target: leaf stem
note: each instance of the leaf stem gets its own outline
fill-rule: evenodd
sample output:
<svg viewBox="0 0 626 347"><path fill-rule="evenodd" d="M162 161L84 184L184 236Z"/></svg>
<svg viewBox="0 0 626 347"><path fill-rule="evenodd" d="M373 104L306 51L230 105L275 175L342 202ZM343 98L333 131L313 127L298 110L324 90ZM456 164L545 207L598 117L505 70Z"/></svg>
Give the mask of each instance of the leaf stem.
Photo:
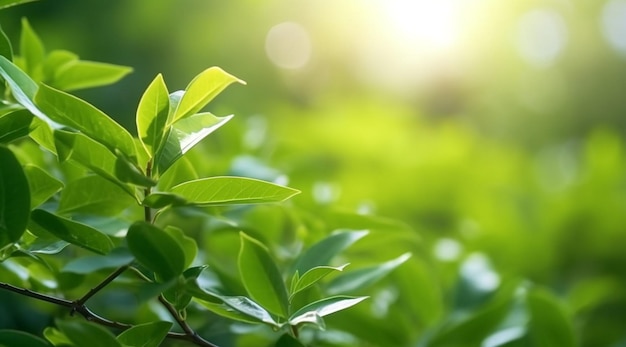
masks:
<svg viewBox="0 0 626 347"><path fill-rule="evenodd" d="M186 321L186 320L181 317L174 306L165 299L165 297L161 294L158 298L159 302L167 309L170 314L176 321L185 333L186 335L190 337L193 342L200 346L217 347L217 346L205 340L192 329Z"/></svg>
<svg viewBox="0 0 626 347"><path fill-rule="evenodd" d="M75 302L76 306L83 306L90 298L109 284L131 266L132 262L122 266L117 269L95 287L88 291L85 295Z"/></svg>
<svg viewBox="0 0 626 347"><path fill-rule="evenodd" d="M152 209L148 206L144 206L144 221L148 223L152 223L153 221ZM152 161L151 159L147 162L146 167L146 176L150 178L152 178ZM144 190L144 199L150 195L151 193L151 187L146 187Z"/></svg>

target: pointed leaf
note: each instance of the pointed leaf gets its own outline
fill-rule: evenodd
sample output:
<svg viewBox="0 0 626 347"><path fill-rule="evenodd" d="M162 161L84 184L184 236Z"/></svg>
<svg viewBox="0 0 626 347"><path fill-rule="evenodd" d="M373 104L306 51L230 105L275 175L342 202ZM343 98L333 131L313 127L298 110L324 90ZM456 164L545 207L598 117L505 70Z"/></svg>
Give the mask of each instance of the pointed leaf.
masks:
<svg viewBox="0 0 626 347"><path fill-rule="evenodd" d="M163 294L167 301L171 303L178 311L183 311L190 303L193 297L193 293L188 289L191 283L196 283L197 279L206 267L207 266L199 266L186 269L181 276L179 276L176 283L165 290Z"/></svg>
<svg viewBox="0 0 626 347"><path fill-rule="evenodd" d="M9 244L18 241L25 231L28 223L30 212L30 195L28 181L20 164L12 151L5 147L0 146L0 249Z"/></svg>
<svg viewBox="0 0 626 347"><path fill-rule="evenodd" d="M281 202L299 193L299 191L288 187L282 186L267 182L254 179L239 177L212 177L185 182L170 189L172 193L179 195L188 201L191 205L204 205L202 206L212 205L247 204L273 202Z"/></svg>
<svg viewBox="0 0 626 347"><path fill-rule="evenodd" d="M106 254L110 252L114 246L112 241L108 236L93 228L84 224L58 216L44 210L37 209L32 212L31 217L32 224L28 226L30 231L35 227L45 230L59 238L70 243L94 252L100 254Z"/></svg>
<svg viewBox="0 0 626 347"><path fill-rule="evenodd" d="M172 322L158 321L153 322L136 325L118 335L117 339L122 345L136 347L159 347L172 326Z"/></svg>
<svg viewBox="0 0 626 347"><path fill-rule="evenodd" d="M279 327L280 325L275 321L267 310L255 302L246 297L240 296L221 296L220 299L222 299L225 304L239 312L244 314L249 317L251 317L261 322L274 326Z"/></svg>
<svg viewBox="0 0 626 347"><path fill-rule="evenodd" d="M0 143L5 144L22 137L28 136L33 116L28 110L20 109L21 110L16 110L4 115L0 116Z"/></svg>
<svg viewBox="0 0 626 347"><path fill-rule="evenodd" d="M0 0L0 9L2 9L13 6L25 3L36 1L37 0Z"/></svg>
<svg viewBox="0 0 626 347"><path fill-rule="evenodd" d="M71 321L58 321L57 326L61 331L74 345L78 346L101 347L122 347L121 343L117 341L115 337L111 332L104 328L95 324L79 320L73 320Z"/></svg>
<svg viewBox="0 0 626 347"><path fill-rule="evenodd" d="M129 248L139 263L158 275L160 281L165 282L183 273L185 265L185 257L184 250L175 239L163 230L145 222L135 222L129 229L126 238Z"/></svg>
<svg viewBox="0 0 626 347"><path fill-rule="evenodd" d="M71 52L63 50L54 50L48 54L43 63L43 67L44 81L45 82L59 89L62 89L54 84L55 75L59 73L65 65L76 61L80 58L77 55Z"/></svg>
<svg viewBox="0 0 626 347"><path fill-rule="evenodd" d="M272 313L285 318L288 313L288 297L286 289L280 273L275 263L272 259L266 247L256 240L241 232L240 234L241 246L238 259L238 266L242 282L250 297Z"/></svg>
<svg viewBox="0 0 626 347"><path fill-rule="evenodd" d="M148 87L141 98L137 111L136 118L136 122L139 138L151 159L153 157L162 139L165 132L165 127L167 122L169 109L169 98L168 91L161 74L159 74Z"/></svg>
<svg viewBox="0 0 626 347"><path fill-rule="evenodd" d="M257 304L245 297L232 297L238 299L230 299L231 306L221 302L217 303L212 301L208 301L203 299L195 299L198 303L210 311L220 316L237 321L253 324L257 324L264 323L278 328L280 325L274 321L270 314ZM238 310L232 307L238 307Z"/></svg>
<svg viewBox="0 0 626 347"><path fill-rule="evenodd" d="M0 56L2 56L11 61L13 58L13 52L11 43L9 39L4 32L0 26Z"/></svg>
<svg viewBox="0 0 626 347"><path fill-rule="evenodd" d="M198 74L190 83L187 87L183 96L175 111L173 118L171 119L171 123L175 123L180 119L190 116L196 113L206 105L216 96L224 90L229 85L234 82L246 83L229 74L217 67L212 67Z"/></svg>
<svg viewBox="0 0 626 347"><path fill-rule="evenodd" d="M37 207L46 201L63 188L63 183L50 175L45 170L33 165L27 165L23 167L28 181L31 198L31 209Z"/></svg>
<svg viewBox="0 0 626 347"><path fill-rule="evenodd" d="M45 55L44 47L40 39L30 25L26 18L22 18L22 31L20 41L20 54L24 62L25 70L30 76L35 76L37 75L37 69L40 68ZM41 69L38 73L41 74Z"/></svg>
<svg viewBox="0 0 626 347"><path fill-rule="evenodd" d="M368 298L369 297L333 296L314 302L303 307L289 317L290 324L294 325L300 322L307 322L311 319L311 315L315 314L320 317L323 317L348 308L355 305Z"/></svg>
<svg viewBox="0 0 626 347"><path fill-rule="evenodd" d="M101 111L96 108L85 101L74 96L63 92L42 84L36 94L34 100L39 109L54 121L80 131L91 138L105 145L113 152L117 149L130 158L136 157L134 142L132 136L120 125Z"/></svg>
<svg viewBox="0 0 626 347"><path fill-rule="evenodd" d="M53 83L56 88L67 91L103 86L115 83L133 71L130 67L98 62L79 60L74 60L65 64L55 73Z"/></svg>
<svg viewBox="0 0 626 347"><path fill-rule="evenodd" d="M311 311L300 315L289 321L289 324L294 326L304 324L309 324L314 326L321 330L325 330L326 327L324 319L315 311Z"/></svg>
<svg viewBox="0 0 626 347"><path fill-rule="evenodd" d="M396 258L378 265L349 272L341 275L337 277L331 282L327 288L327 292L332 295L343 293L347 293L365 288L381 279L387 275L392 271L405 262L411 257L411 253L406 253Z"/></svg>
<svg viewBox="0 0 626 347"><path fill-rule="evenodd" d="M57 213L62 214L75 213L77 212L89 214L114 216L131 206L137 202L129 196L128 193L117 185L99 176L90 175L78 179L69 183L62 192Z"/></svg>
<svg viewBox="0 0 626 347"><path fill-rule="evenodd" d="M0 346L5 346L9 347L14 346L42 347L52 347L48 342L36 336L29 334L25 332L14 330L0 330Z"/></svg>
<svg viewBox="0 0 626 347"><path fill-rule="evenodd" d="M30 129L30 138L34 140L38 144L47 150L56 155L56 150L54 138L53 131L49 124L43 120L36 117L32 119Z"/></svg>
<svg viewBox="0 0 626 347"><path fill-rule="evenodd" d="M296 284L291 293L292 296L314 284L326 276L334 272L341 272L349 264L345 264L339 267L323 266L318 266L313 268L309 270L299 278Z"/></svg>
<svg viewBox="0 0 626 347"><path fill-rule="evenodd" d="M234 116L220 117L216 117L209 113L200 113L181 120L170 127L164 135L163 140L155 154L155 165L159 174L165 173L168 168L203 139L229 121Z"/></svg>
<svg viewBox="0 0 626 347"><path fill-rule="evenodd" d="M317 266L322 266L330 264L331 260L337 255L354 243L369 233L366 231L345 231L343 232L335 233L315 244L301 255L295 265L296 270L301 273L305 273L309 270Z"/></svg>

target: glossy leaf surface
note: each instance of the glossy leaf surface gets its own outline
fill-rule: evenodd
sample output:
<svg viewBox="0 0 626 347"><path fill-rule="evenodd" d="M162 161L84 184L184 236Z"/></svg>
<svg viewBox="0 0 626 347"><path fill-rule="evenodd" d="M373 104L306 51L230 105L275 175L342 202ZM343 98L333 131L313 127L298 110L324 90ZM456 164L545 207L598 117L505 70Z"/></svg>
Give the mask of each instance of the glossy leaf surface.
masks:
<svg viewBox="0 0 626 347"><path fill-rule="evenodd" d="M28 136L33 116L28 110L17 110L4 115L0 115L0 144L5 144L22 137Z"/></svg>
<svg viewBox="0 0 626 347"><path fill-rule="evenodd" d="M37 207L46 201L63 188L63 183L52 176L44 170L34 165L25 165L24 169L28 182L31 198L31 209Z"/></svg>
<svg viewBox="0 0 626 347"><path fill-rule="evenodd" d="M140 100L136 116L136 122L139 138L143 146L147 152L150 158L152 158L160 144L164 133L168 117L170 104L168 90L160 73L151 83L146 90Z"/></svg>
<svg viewBox="0 0 626 347"><path fill-rule="evenodd" d="M324 266L318 266L313 268L309 270L300 277L297 278L296 283L291 293L292 296L297 293L303 290L316 283L323 278L330 274L334 272L341 272L349 264L346 264L338 267Z"/></svg>
<svg viewBox="0 0 626 347"><path fill-rule="evenodd" d="M56 88L68 91L108 85L118 81L130 73L133 69L129 67L105 63L80 60L75 60L69 62L56 72L54 77L53 84Z"/></svg>
<svg viewBox="0 0 626 347"><path fill-rule="evenodd" d="M129 248L139 263L158 275L160 280L166 281L182 274L185 266L185 254L183 249L175 239L163 230L145 222L135 222L129 229L126 238Z"/></svg>
<svg viewBox="0 0 626 347"><path fill-rule="evenodd" d="M309 322L310 318L312 314L323 317L348 308L355 305L368 298L369 297L332 296L328 298L322 299L307 305L303 307L290 316L289 320L291 324L296 324L302 322Z"/></svg>
<svg viewBox="0 0 626 347"><path fill-rule="evenodd" d="M159 347L172 326L172 322L158 321L148 323L136 325L118 335L117 339L122 345L136 347Z"/></svg>
<svg viewBox="0 0 626 347"><path fill-rule="evenodd" d="M63 189L57 212L61 214L76 213L82 213L98 215L115 215L129 207L136 204L135 200L130 197L127 191L123 190L120 186L99 176L91 175L72 181Z"/></svg>
<svg viewBox="0 0 626 347"><path fill-rule="evenodd" d="M369 233L366 231L346 231L333 234L315 244L301 255L301 256L296 263L295 269L300 273L304 273L313 268L319 266L325 266L331 263L331 260L337 255L354 243Z"/></svg>
<svg viewBox="0 0 626 347"><path fill-rule="evenodd" d="M117 341L114 335L105 328L94 324L79 320L73 320L69 321L58 321L57 325L60 330L74 345L78 346L101 347L122 347L121 343Z"/></svg>
<svg viewBox="0 0 626 347"><path fill-rule="evenodd" d="M87 256L74 259L68 262L61 270L63 272L69 272L79 274L88 274L105 269L114 269L130 263L135 258L124 248L116 248L106 255Z"/></svg>
<svg viewBox="0 0 626 347"><path fill-rule="evenodd" d="M30 212L30 194L28 182L23 170L20 164L12 151L0 145L0 249L6 245L19 240L26 229L28 223Z"/></svg>
<svg viewBox="0 0 626 347"><path fill-rule="evenodd" d="M288 314L288 294L278 268L268 252L267 248L258 241L250 237L244 233L240 233L240 239L241 245L238 260L238 266L241 279L250 297L269 311L274 314L284 317Z"/></svg>

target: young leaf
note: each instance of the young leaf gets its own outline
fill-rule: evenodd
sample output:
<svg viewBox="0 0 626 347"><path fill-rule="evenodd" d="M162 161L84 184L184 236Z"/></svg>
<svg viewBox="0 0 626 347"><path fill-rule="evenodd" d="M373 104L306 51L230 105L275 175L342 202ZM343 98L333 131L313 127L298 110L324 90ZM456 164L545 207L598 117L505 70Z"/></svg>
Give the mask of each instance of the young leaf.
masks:
<svg viewBox="0 0 626 347"><path fill-rule="evenodd" d="M117 338L118 342L125 346L140 347L158 347L166 336L172 326L172 322L158 321L136 325L122 332Z"/></svg>
<svg viewBox="0 0 626 347"><path fill-rule="evenodd" d="M175 227L171 226L167 226L165 229L165 232L175 239L183 249L185 257L184 267L186 268L190 266L194 260L197 254L198 249L196 241L192 238L185 235L183 231Z"/></svg>
<svg viewBox="0 0 626 347"><path fill-rule="evenodd" d="M288 295L280 273L275 263L272 259L266 247L256 240L241 232L240 235L241 246L238 259L238 266L242 282L250 297L272 313L282 317L286 317L288 313Z"/></svg>
<svg viewBox="0 0 626 347"><path fill-rule="evenodd" d="M42 75L41 64L45 55L44 47L40 39L30 25L26 18L22 18L22 31L20 41L20 54L24 62L25 71L31 76Z"/></svg>
<svg viewBox="0 0 626 347"><path fill-rule="evenodd" d="M333 234L315 244L299 257L294 268L300 273L305 273L309 270L315 267L328 265L335 256L363 237L368 234L368 231L350 231L346 232L341 232Z"/></svg>
<svg viewBox="0 0 626 347"><path fill-rule="evenodd" d="M341 272L349 264L345 264L339 267L323 266L318 266L313 268L309 270L298 279L295 286L292 290L291 295L292 296L314 284L326 276L334 272Z"/></svg>
<svg viewBox="0 0 626 347"><path fill-rule="evenodd" d="M126 238L129 248L139 263L158 275L159 279L165 282L183 273L185 266L185 254L183 249L177 241L177 240L161 229L145 222L135 222L129 229Z"/></svg>
<svg viewBox="0 0 626 347"><path fill-rule="evenodd" d="M212 67L198 74L190 83L185 90L185 92L177 107L171 120L170 121L172 124L183 118L193 115L206 105L216 96L220 93L229 85L235 81L245 85L245 82L227 73L220 68L216 67Z"/></svg>
<svg viewBox="0 0 626 347"><path fill-rule="evenodd" d="M115 184L99 176L89 175L70 182L62 192L57 213L61 214L65 214L78 212L82 213L100 215L108 215L113 216L118 214L130 206L136 204L135 200L130 197L127 192Z"/></svg>
<svg viewBox="0 0 626 347"><path fill-rule="evenodd" d="M94 252L100 254L106 254L110 252L114 246L112 241L108 236L93 228L84 224L61 217L40 209L35 209L31 215L31 220L34 225L29 225L29 230L35 227L45 230L59 238L70 243Z"/></svg>
<svg viewBox="0 0 626 347"><path fill-rule="evenodd" d="M54 81L55 79L55 75L59 73L67 63L68 64L78 60L78 56L71 52L64 50L54 50L49 53L43 62L43 66L42 67L43 71L44 81L53 86L59 89L63 89L55 85Z"/></svg>
<svg viewBox="0 0 626 347"><path fill-rule="evenodd" d="M58 89L69 91L108 85L118 81L133 71L130 67L111 64L98 62L79 60L74 60L66 63L54 74L54 80L50 82Z"/></svg>
<svg viewBox="0 0 626 347"><path fill-rule="evenodd" d="M212 301L201 299L196 299L197 302L212 312L223 317L242 322L254 324L264 323L276 328L280 327L280 326L265 309L246 297L239 296L237 297L222 297L225 301L218 303Z"/></svg>
<svg viewBox="0 0 626 347"><path fill-rule="evenodd" d="M18 346L41 347L51 347L51 345L46 341L36 336L20 331L6 329L8 330L0 330L0 346Z"/></svg>
<svg viewBox="0 0 626 347"><path fill-rule="evenodd" d="M36 1L37 0L0 0L0 9L2 9L13 6L25 3Z"/></svg>
<svg viewBox="0 0 626 347"><path fill-rule="evenodd" d="M369 297L332 296L309 304L303 307L289 317L289 324L296 325L304 322L311 323L315 323L310 319L316 316L323 317L348 308L355 305L368 298Z"/></svg>
<svg viewBox="0 0 626 347"><path fill-rule="evenodd" d="M165 132L165 127L167 122L169 109L169 98L168 91L161 74L158 74L157 76L148 87L144 93L139 103L136 116L136 122L139 139L151 158L153 157L162 139Z"/></svg>
<svg viewBox="0 0 626 347"><path fill-rule="evenodd" d="M4 115L0 116L0 144L5 144L22 137L28 136L33 117L29 110L22 109L16 110Z"/></svg>
<svg viewBox="0 0 626 347"><path fill-rule="evenodd" d="M188 201L191 205L201 205L205 206L212 205L247 204L273 202L281 202L299 193L299 191L288 187L282 186L267 182L249 178L237 177L213 177L189 181L170 188L172 193L179 195Z"/></svg>
<svg viewBox="0 0 626 347"><path fill-rule="evenodd" d="M231 119L233 115L225 117L216 117L209 113L200 113L181 120L170 127L165 134L163 140L155 154L155 165L159 174L163 174L169 168L180 158L204 138L219 128Z"/></svg>
<svg viewBox="0 0 626 347"><path fill-rule="evenodd" d="M20 164L12 151L5 147L0 146L0 248L1 248L13 242L17 242L25 231L28 223L30 212L30 195L28 181Z"/></svg>
<svg viewBox="0 0 626 347"><path fill-rule="evenodd" d="M2 56L9 60L13 60L13 52L11 44L9 39L4 32L0 26L0 56Z"/></svg>
<svg viewBox="0 0 626 347"><path fill-rule="evenodd" d="M132 136L120 125L101 111L96 108L85 101L71 95L42 84L36 94L34 100L37 106L54 121L80 131L91 138L105 145L114 153L117 148L125 155L130 158L136 158L134 142Z"/></svg>
<svg viewBox="0 0 626 347"><path fill-rule="evenodd" d="M71 321L58 321L57 325L60 330L74 345L78 346L101 347L122 347L121 343L117 341L114 335L109 331L107 329L94 324L78 320L73 320Z"/></svg>
<svg viewBox="0 0 626 347"><path fill-rule="evenodd" d="M24 172L28 180L29 187L31 198L31 209L37 207L46 201L63 188L63 183L50 175L44 170L31 164L24 166Z"/></svg>
<svg viewBox="0 0 626 347"><path fill-rule="evenodd" d="M327 288L327 292L332 295L342 293L346 293L365 288L381 279L406 261L411 257L411 253L405 253L398 257L378 265L349 272L341 275L332 280Z"/></svg>

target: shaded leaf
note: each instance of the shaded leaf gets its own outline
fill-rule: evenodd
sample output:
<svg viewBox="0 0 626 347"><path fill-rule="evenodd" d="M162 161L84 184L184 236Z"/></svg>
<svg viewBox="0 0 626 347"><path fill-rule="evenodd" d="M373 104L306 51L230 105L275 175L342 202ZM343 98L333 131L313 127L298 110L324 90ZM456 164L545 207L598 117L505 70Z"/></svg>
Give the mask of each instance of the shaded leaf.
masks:
<svg viewBox="0 0 626 347"><path fill-rule="evenodd" d="M240 305L240 311L222 302L218 303L200 299L195 299L198 303L210 311L220 316L237 321L253 324L265 323L274 326L278 326L269 313L261 308L260 306L252 304L247 305L244 307ZM239 297L246 302L247 298ZM244 314L241 312L243 311L248 312Z"/></svg>
<svg viewBox="0 0 626 347"><path fill-rule="evenodd" d="M31 209L37 207L46 201L63 188L63 183L50 175L45 170L33 165L27 165L23 167L27 178L31 197Z"/></svg>
<svg viewBox="0 0 626 347"><path fill-rule="evenodd" d="M156 192L150 194L143 200L142 205L157 209L163 208L169 206L181 206L186 204L186 200L178 195L166 193Z"/></svg>
<svg viewBox="0 0 626 347"><path fill-rule="evenodd" d="M20 54L24 62L25 71L31 76L36 76L41 75L41 64L45 55L45 49L40 39L30 25L26 18L22 18L22 30L20 40Z"/></svg>
<svg viewBox="0 0 626 347"><path fill-rule="evenodd" d="M145 222L135 222L129 229L126 238L129 248L139 263L159 276L159 279L165 282L183 273L185 262L185 257L184 250L175 239L163 230Z"/></svg>
<svg viewBox="0 0 626 347"><path fill-rule="evenodd" d="M275 347L305 347L301 342L287 333L284 333L278 340L275 345Z"/></svg>
<svg viewBox="0 0 626 347"><path fill-rule="evenodd" d="M280 273L275 263L272 259L266 247L256 240L241 232L240 235L241 246L238 259L238 266L242 282L251 298L257 302L270 312L283 317L286 317L288 313L288 295Z"/></svg>
<svg viewBox="0 0 626 347"><path fill-rule="evenodd" d="M42 347L51 347L51 345L46 341L36 336L29 334L25 332L14 330L0 330L0 344L9 347L15 346Z"/></svg>
<svg viewBox="0 0 626 347"><path fill-rule="evenodd" d="M323 317L348 308L355 305L368 298L369 297L332 296L309 304L303 307L290 316L289 319L290 324L294 325L303 322L312 323L312 316L317 315L315 316Z"/></svg>
<svg viewBox="0 0 626 347"><path fill-rule="evenodd" d="M57 326L62 333L76 346L103 347L122 347L121 343L117 341L114 335L105 328L94 324L79 320L73 320L71 321L57 321Z"/></svg>
<svg viewBox="0 0 626 347"><path fill-rule="evenodd" d="M139 347L158 347L164 339L172 326L172 322L158 321L148 323L135 325L121 333L117 338L118 342L126 346Z"/></svg>
<svg viewBox="0 0 626 347"><path fill-rule="evenodd" d="M254 179L239 177L210 177L191 181L180 184L171 188L171 192L179 195L187 200L191 205L219 205L260 203L271 202L281 202L299 193L299 191L288 187L282 186L267 182Z"/></svg>
<svg viewBox="0 0 626 347"><path fill-rule="evenodd" d="M71 52L64 50L53 50L48 54L43 63L42 70L43 70L44 80L53 86L57 87L54 83L55 74L59 72L62 68L65 65L78 60L79 57L75 54Z"/></svg>
<svg viewBox="0 0 626 347"><path fill-rule="evenodd" d="M44 337L49 341L55 346L67 346L67 345L71 346L71 341L62 332L55 328L50 327L46 327L43 332Z"/></svg>
<svg viewBox="0 0 626 347"><path fill-rule="evenodd" d="M113 243L108 236L93 228L84 224L61 217L40 209L35 209L31 215L31 220L35 226L44 230L67 242L100 254L108 254L113 248Z"/></svg>
<svg viewBox="0 0 626 347"><path fill-rule="evenodd" d="M116 215L130 206L135 204L135 200L130 197L127 192L114 183L99 176L89 175L70 182L62 192L57 213L61 214L74 213L78 212L83 213L99 215Z"/></svg>
<svg viewBox="0 0 626 347"><path fill-rule="evenodd" d="M164 135L170 106L168 91L161 74L158 74L148 87L141 98L137 111L136 118L136 122L139 139L147 152L152 159Z"/></svg>
<svg viewBox="0 0 626 347"><path fill-rule="evenodd" d="M229 121L234 116L216 117L209 113L200 113L181 120L169 127L163 136L163 140L157 150L156 149L154 164L159 174L163 174L179 159L203 139Z"/></svg>
<svg viewBox="0 0 626 347"><path fill-rule="evenodd" d="M69 61L56 71L52 84L59 89L68 91L108 85L118 81L133 71L130 67L98 62L78 60Z"/></svg>
<svg viewBox="0 0 626 347"><path fill-rule="evenodd" d="M4 115L0 116L0 144L5 144L25 136L28 136L30 130L30 126L33 118L32 114L27 110L22 109L20 110L16 110Z"/></svg>
<svg viewBox="0 0 626 347"><path fill-rule="evenodd" d="M351 245L369 233L366 231L343 231L331 235L315 244L302 254L298 259L294 268L300 273L305 273L309 270L317 266L324 266L330 264L333 258Z"/></svg>
<svg viewBox="0 0 626 347"><path fill-rule="evenodd" d="M411 253L406 253L396 258L375 266L355 270L341 275L333 279L327 287L327 292L332 295L343 293L347 293L365 288L381 279L387 275L392 271L405 262L411 257Z"/></svg>
<svg viewBox="0 0 626 347"><path fill-rule="evenodd" d="M38 0L0 0L0 9L1 9L17 5L30 2L36 1Z"/></svg>
<svg viewBox="0 0 626 347"><path fill-rule="evenodd" d="M80 131L91 138L105 145L113 152L117 149L130 158L136 158L134 142L132 136L120 125L104 113L85 101L74 96L48 86L42 84L36 94L34 100L37 106L49 117L54 121Z"/></svg>
<svg viewBox="0 0 626 347"><path fill-rule="evenodd" d="M73 259L66 264L61 270L63 272L69 272L79 274L88 274L105 269L114 269L130 263L134 259L133 255L129 253L129 251L124 248L116 248L107 255L82 257Z"/></svg>
<svg viewBox="0 0 626 347"><path fill-rule="evenodd" d="M300 277L295 280L297 281L291 292L292 296L301 291L316 283L323 278L328 275L334 272L341 272L349 264L345 264L339 267L323 266L318 266L313 268L309 270L304 274Z"/></svg>
<svg viewBox="0 0 626 347"><path fill-rule="evenodd" d="M25 231L28 223L30 212L30 195L28 182L25 174L19 162L11 150L0 145L0 248L1 248L13 242L17 242Z"/></svg>
<svg viewBox="0 0 626 347"><path fill-rule="evenodd" d="M9 39L4 32L0 26L0 56L4 56L6 59L11 61L13 58L13 52L11 43Z"/></svg>
<svg viewBox="0 0 626 347"><path fill-rule="evenodd" d="M190 283L196 283L197 279L206 267L207 266L197 266L185 270L182 275L177 278L177 283L176 283L168 288L163 292L164 297L179 311L183 311L190 303L193 297L192 292L188 289Z"/></svg>
<svg viewBox="0 0 626 347"><path fill-rule="evenodd" d="M541 347L556 346L564 347L577 346L574 336L574 332L571 319L566 313L561 304L551 295L547 292L538 289L534 289L529 292L527 296L529 312L531 317L530 326L530 337L533 342L533 346Z"/></svg>
<svg viewBox="0 0 626 347"><path fill-rule="evenodd" d="M193 115L206 105L216 96L220 93L229 85L234 82L246 83L227 73L220 68L216 67L211 67L198 74L189 84L186 88L184 93L177 107L171 120L171 123L175 123L181 119Z"/></svg>
<svg viewBox="0 0 626 347"><path fill-rule="evenodd" d="M165 227L165 232L175 239L184 251L185 258L184 267L186 268L190 266L194 260L197 254L198 248L195 239L192 238L185 235L181 229L171 226Z"/></svg>

